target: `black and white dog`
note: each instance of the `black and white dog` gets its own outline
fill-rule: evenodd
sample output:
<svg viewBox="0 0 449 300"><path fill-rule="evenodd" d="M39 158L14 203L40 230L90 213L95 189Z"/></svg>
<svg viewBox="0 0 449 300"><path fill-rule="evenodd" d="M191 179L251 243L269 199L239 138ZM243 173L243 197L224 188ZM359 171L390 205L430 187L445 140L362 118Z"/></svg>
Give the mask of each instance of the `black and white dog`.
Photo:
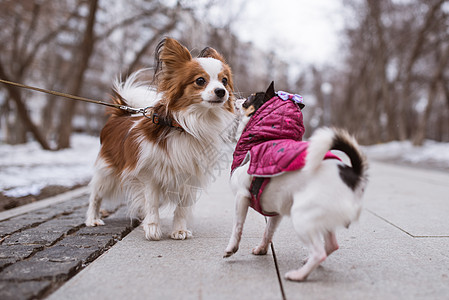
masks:
<svg viewBox="0 0 449 300"><path fill-rule="evenodd" d="M367 172L368 164L355 139L344 130L324 128L315 131L308 144L304 168L297 170L283 173L270 179L260 198L260 204L264 211L273 213L278 215L269 217L262 241L251 253L258 255L266 254L276 228L283 216L290 215L295 229L301 241L307 246L309 253L308 259L304 266L296 270L291 270L285 274L286 279L297 281L303 281L326 257L339 248L334 231L339 227L348 227L351 222L357 220L360 214L362 206L362 198L367 182ZM250 185L255 177L247 173L251 162L247 161L234 170L231 177L231 186L235 194L236 208L236 217L232 234L225 252L224 257L228 257L237 252L251 197ZM241 118L242 122L248 122L253 114L269 99L274 95L274 90L271 85L267 93L258 93L249 97L237 111L246 114ZM351 162L351 167L336 159L323 159L329 150L340 150L348 156ZM244 128L245 124L241 124L240 128Z"/></svg>

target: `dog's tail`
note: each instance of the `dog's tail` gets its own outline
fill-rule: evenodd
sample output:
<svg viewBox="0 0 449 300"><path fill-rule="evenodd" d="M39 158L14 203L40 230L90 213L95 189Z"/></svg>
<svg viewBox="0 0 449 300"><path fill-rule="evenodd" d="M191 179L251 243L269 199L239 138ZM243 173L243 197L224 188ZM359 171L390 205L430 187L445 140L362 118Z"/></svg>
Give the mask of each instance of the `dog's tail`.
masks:
<svg viewBox="0 0 449 300"><path fill-rule="evenodd" d="M131 74L126 80L116 79L113 86L112 103L124 106L129 106L133 108L143 108L155 106L156 103L160 100L161 96L157 92L155 88L149 85L149 82L140 80L148 69L142 69ZM129 115L130 113L124 110L117 108L110 108L108 112L109 114L117 116L125 115Z"/></svg>
<svg viewBox="0 0 449 300"><path fill-rule="evenodd" d="M128 106L128 104L118 91L114 89L113 91L113 95L111 96L111 100L113 104L123 106ZM113 116L118 116L129 115L130 113L117 107L108 107L105 114Z"/></svg>
<svg viewBox="0 0 449 300"><path fill-rule="evenodd" d="M340 172L340 176L347 186L354 190L363 182L365 182L367 177L368 162L365 156L362 152L356 140L346 130L331 128L320 128L312 135L308 149L308 153L306 159L306 163L304 169L312 170L317 170L321 164L326 153L331 150L338 150L344 152L349 158L351 162L351 167L343 165L339 165Z"/></svg>

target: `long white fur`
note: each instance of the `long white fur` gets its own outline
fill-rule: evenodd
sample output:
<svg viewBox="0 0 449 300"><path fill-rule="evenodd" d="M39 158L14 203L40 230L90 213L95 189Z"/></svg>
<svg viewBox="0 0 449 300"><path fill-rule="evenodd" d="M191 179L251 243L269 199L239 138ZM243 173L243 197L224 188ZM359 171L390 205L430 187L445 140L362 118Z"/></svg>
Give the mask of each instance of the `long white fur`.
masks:
<svg viewBox="0 0 449 300"><path fill-rule="evenodd" d="M176 205L174 215L172 239L184 239L192 235L186 224L196 198L195 189L204 187L211 178L211 171L217 160L217 149L220 149L221 142L228 125L232 123L235 115L227 110L223 106L211 105L204 100L200 103L195 104L182 111L175 114L174 118L185 130L188 135L173 129L167 137L167 151L162 150L155 143L142 137L139 141L139 152L137 166L133 169L126 169L118 179L100 155L98 157L93 178L90 184L92 191L86 222L87 226L105 225L98 213L102 198L116 198L123 194L128 201L129 212L132 217L139 216L144 218L142 224L147 239L154 240L159 240L162 235L159 224L159 207L170 203ZM116 91L125 98L130 106L137 108L152 106L164 96L155 92L154 88L137 80L139 72L132 74L125 82L116 81L115 86ZM143 118L136 119L136 123L149 121Z"/></svg>
<svg viewBox="0 0 449 300"><path fill-rule="evenodd" d="M113 84L113 89L125 99L130 107L137 108L144 108L154 106L157 102L161 100L162 94L157 92L156 88L152 86L147 82L143 81L139 81L139 77L145 72L149 69L142 69L133 73L124 81L116 79Z"/></svg>
<svg viewBox="0 0 449 300"><path fill-rule="evenodd" d="M336 240L335 231L338 227L348 226L352 222L358 219L362 206L361 198L366 183L363 179L354 192L340 179L338 166L343 163L333 159L323 161L323 157L330 148L337 131L327 128L317 130L311 138L305 167L301 170L290 172L271 178L261 197L261 205L265 211L278 213L278 216L268 218L267 226L261 243L253 250L253 254L258 255L266 254L274 232L282 217L290 215L295 229L301 242L305 244L309 250L309 257L307 262L303 267L286 273L285 277L291 280L302 281L329 255L339 247ZM225 252L224 257L229 257L238 250L240 240L249 204L250 195L249 189L252 178L247 172L249 166L249 162L234 171L231 178L231 186L235 195L236 203L236 215L232 234ZM352 143L357 149L358 145L347 133L344 137L347 143Z"/></svg>
<svg viewBox="0 0 449 300"><path fill-rule="evenodd" d="M320 128L315 131L313 135L310 139L310 143L307 150L306 163L303 170L315 170L321 165L323 158L332 145L333 139L335 135L333 130L329 128L325 127L326 128Z"/></svg>

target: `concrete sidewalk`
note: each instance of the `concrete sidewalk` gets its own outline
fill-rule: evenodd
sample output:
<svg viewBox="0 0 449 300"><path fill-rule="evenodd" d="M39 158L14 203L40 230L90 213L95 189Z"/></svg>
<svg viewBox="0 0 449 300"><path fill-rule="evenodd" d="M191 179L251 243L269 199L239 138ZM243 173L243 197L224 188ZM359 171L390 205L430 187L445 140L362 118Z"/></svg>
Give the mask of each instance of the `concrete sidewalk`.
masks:
<svg viewBox="0 0 449 300"><path fill-rule="evenodd" d="M223 174L203 194L196 208L193 239L178 241L169 239L171 217L167 214L163 221L164 240L157 242L146 241L140 226L51 295L50 299L266 299L293 299L449 299L449 174L377 163L371 163L370 182L365 199L365 208L359 222L337 233L340 249L333 254L302 283L288 282L283 279L284 272L300 266L307 253L295 236L289 218L283 221L274 238L276 260L271 251L265 256L254 256L249 253L262 236L265 219L250 209L244 231L242 242L238 253L227 259L222 258L232 227L234 201L228 185L228 174ZM276 265L279 269L282 280L278 280Z"/></svg>

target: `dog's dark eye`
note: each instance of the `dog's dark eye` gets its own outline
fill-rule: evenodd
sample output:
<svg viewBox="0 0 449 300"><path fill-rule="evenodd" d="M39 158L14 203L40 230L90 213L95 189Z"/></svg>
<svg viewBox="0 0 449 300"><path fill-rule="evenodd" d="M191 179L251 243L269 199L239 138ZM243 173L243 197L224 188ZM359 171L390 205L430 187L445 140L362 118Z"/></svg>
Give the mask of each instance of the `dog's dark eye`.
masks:
<svg viewBox="0 0 449 300"><path fill-rule="evenodd" d="M206 81L203 77L200 77L196 79L195 82L198 86L202 86L205 85Z"/></svg>
<svg viewBox="0 0 449 300"><path fill-rule="evenodd" d="M228 82L228 79L227 78L223 78L222 80L222 84L225 86L227 86Z"/></svg>

